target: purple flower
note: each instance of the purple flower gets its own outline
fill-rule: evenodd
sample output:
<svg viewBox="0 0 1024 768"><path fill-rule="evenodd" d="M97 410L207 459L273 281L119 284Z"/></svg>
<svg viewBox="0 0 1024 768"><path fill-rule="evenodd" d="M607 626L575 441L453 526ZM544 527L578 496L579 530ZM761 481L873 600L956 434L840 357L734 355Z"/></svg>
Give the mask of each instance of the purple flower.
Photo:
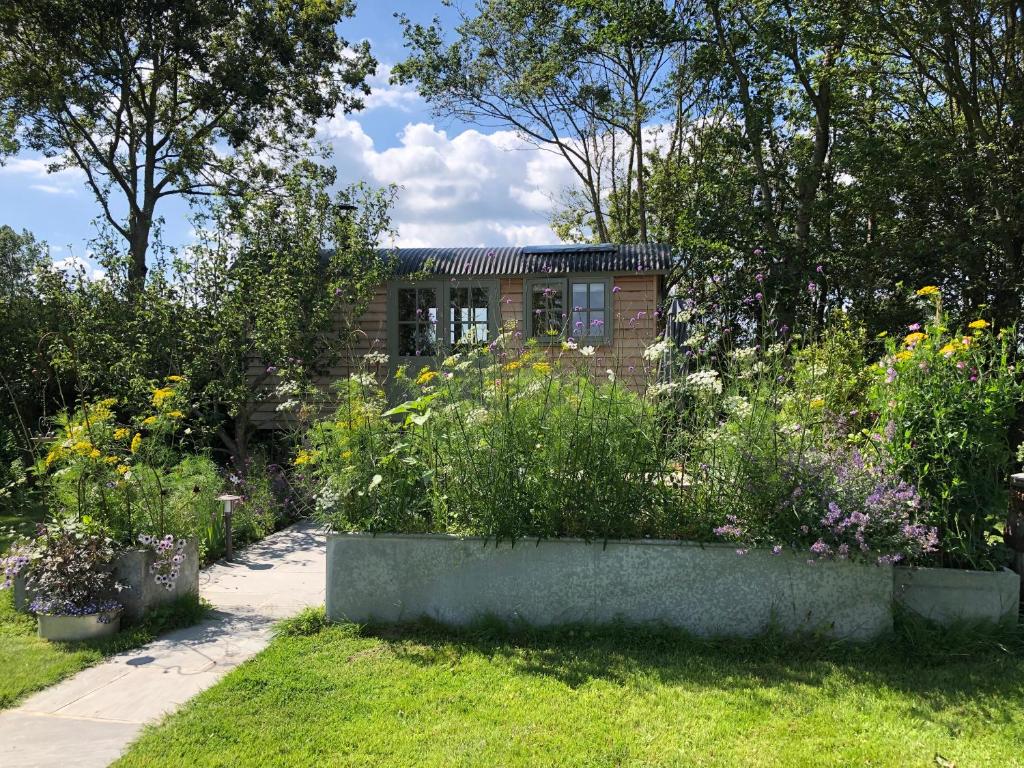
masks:
<svg viewBox="0 0 1024 768"><path fill-rule="evenodd" d="M921 325L918 321L909 325L908 328L909 331L920 331L921 327Z"/></svg>
<svg viewBox="0 0 1024 768"><path fill-rule="evenodd" d="M755 294L755 300L759 301L763 300L763 294L759 292Z"/></svg>
<svg viewBox="0 0 1024 768"><path fill-rule="evenodd" d="M823 265L818 264L816 268L816 272L823 275L824 269Z"/></svg>
<svg viewBox="0 0 1024 768"><path fill-rule="evenodd" d="M765 277L763 273L759 273L755 276L755 280L759 283L763 283Z"/></svg>
<svg viewBox="0 0 1024 768"><path fill-rule="evenodd" d="M898 375L896 370L890 366L886 372L886 378L885 380L887 384L892 384L896 380Z"/></svg>
<svg viewBox="0 0 1024 768"><path fill-rule="evenodd" d="M621 287L617 285L612 287L612 292L614 293L618 293L621 291Z"/></svg>

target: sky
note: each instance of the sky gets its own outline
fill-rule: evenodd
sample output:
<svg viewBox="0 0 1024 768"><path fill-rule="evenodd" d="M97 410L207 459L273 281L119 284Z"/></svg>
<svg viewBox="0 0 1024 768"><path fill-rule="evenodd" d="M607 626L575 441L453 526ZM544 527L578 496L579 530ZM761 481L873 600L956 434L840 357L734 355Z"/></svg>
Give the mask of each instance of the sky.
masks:
<svg viewBox="0 0 1024 768"><path fill-rule="evenodd" d="M558 241L548 225L554 200L572 181L571 172L559 156L532 147L511 131L458 122L435 116L413 88L389 85L390 67L405 57L401 33L394 12L405 12L413 21L427 23L437 14L450 28L455 20L454 10L442 6L439 0L391 0L387 2L359 0L355 17L339 24L339 33L350 41L367 39L381 67L370 81L372 92L363 111L320 121L317 135L332 146L341 182L364 180L376 185L399 184L400 190L394 214L397 236L394 246L416 246L550 244ZM25 152L0 165L0 223L27 230L50 244L52 257L59 267L79 263L91 272L96 268L89 258L88 242L95 234L100 209L78 170L47 173L46 160ZM186 204L166 198L157 213L165 218L163 240L174 246L186 246L193 237Z"/></svg>

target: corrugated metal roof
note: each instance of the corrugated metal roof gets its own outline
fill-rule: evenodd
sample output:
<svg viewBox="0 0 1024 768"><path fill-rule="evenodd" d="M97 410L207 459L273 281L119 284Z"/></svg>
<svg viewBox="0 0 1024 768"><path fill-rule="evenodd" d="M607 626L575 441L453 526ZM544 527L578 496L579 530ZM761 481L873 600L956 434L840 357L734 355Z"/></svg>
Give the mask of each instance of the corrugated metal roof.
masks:
<svg viewBox="0 0 1024 768"><path fill-rule="evenodd" d="M665 245L627 245L600 244L596 245L578 245L426 248L400 248L387 251L396 258L395 272L398 276L420 272L449 276L485 276L561 274L579 272L640 272L663 273L670 271L674 263L674 258L670 247Z"/></svg>

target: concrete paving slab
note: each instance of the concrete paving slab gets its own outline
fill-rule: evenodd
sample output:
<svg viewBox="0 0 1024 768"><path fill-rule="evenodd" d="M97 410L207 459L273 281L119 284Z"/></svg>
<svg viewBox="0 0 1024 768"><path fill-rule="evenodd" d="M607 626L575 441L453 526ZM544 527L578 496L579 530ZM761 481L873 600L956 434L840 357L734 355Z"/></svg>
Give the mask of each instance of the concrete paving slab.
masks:
<svg viewBox="0 0 1024 768"><path fill-rule="evenodd" d="M27 699L19 708L0 713L0 766L98 768L116 760L145 724L154 722L215 683L226 673L263 649L271 640L273 623L308 606L324 604L326 580L325 535L309 523L299 523L245 549L236 562L215 564L200 574L200 594L216 608L206 621L171 633L143 647L114 657Z"/></svg>

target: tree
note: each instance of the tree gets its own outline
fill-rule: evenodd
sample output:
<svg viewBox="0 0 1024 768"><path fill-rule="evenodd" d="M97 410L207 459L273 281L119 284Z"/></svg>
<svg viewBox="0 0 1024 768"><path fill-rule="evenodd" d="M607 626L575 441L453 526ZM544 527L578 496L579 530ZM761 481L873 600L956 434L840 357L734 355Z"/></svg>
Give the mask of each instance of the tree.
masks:
<svg viewBox="0 0 1024 768"><path fill-rule="evenodd" d="M239 198L219 198L201 232L200 242L179 260L177 268L182 303L186 308L181 372L188 376L198 406L239 469L244 472L257 411L262 403L275 400L275 387L285 382L309 386L346 352L352 342L356 318L364 311L375 289L386 279L389 261L378 249L378 242L388 229L393 190L373 191L359 185L331 196L329 189L334 182L334 171L306 161L279 173L282 193L270 195L253 189Z"/></svg>
<svg viewBox="0 0 1024 768"><path fill-rule="evenodd" d="M448 43L438 21L425 28L400 15L410 56L394 68L393 77L399 82L413 82L439 113L515 129L528 140L561 155L579 179L595 238L607 242L614 231L620 240L648 241L645 159L650 128L672 105L661 88L682 43L673 10L662 0L497 0L479 4L475 16L463 15L453 42ZM609 212L606 207L611 190L618 208Z"/></svg>
<svg viewBox="0 0 1024 768"><path fill-rule="evenodd" d="M275 154L290 154L310 135L315 118L361 107L360 94L369 92L364 78L376 67L365 42L353 47L336 34L335 25L355 12L352 0L46 0L9 0L0 6L0 154L30 148L52 159L51 169L80 167L110 226L123 238L130 253L129 278L135 292L145 283L147 254L159 201L172 195L193 199L261 181L259 177L243 177L243 166Z"/></svg>

